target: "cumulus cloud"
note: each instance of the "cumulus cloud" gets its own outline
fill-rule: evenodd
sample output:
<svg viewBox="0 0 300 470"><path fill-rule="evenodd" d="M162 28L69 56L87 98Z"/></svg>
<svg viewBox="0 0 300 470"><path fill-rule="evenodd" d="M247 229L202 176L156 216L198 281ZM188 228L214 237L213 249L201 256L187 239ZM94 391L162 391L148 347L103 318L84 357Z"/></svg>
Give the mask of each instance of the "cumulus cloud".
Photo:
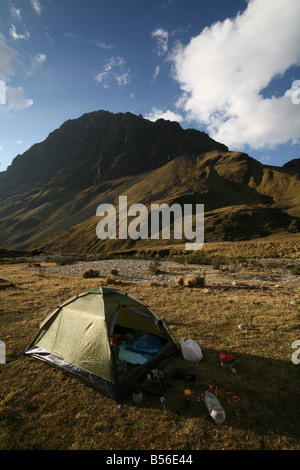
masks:
<svg viewBox="0 0 300 470"><path fill-rule="evenodd" d="M118 86L122 86L127 85L130 81L130 69L126 67L126 63L123 57L115 56L117 57L112 57L107 60L101 72L94 77L97 82L102 84L104 88L108 88L108 81L115 80Z"/></svg>
<svg viewBox="0 0 300 470"><path fill-rule="evenodd" d="M25 97L25 90L21 87L13 87L9 86L10 79L16 75L22 63L19 57L17 50L8 45L3 35L0 32L0 111L2 112L18 110L21 110L31 106L33 104L33 100ZM46 54L37 54L34 59L35 64L43 63L46 59Z"/></svg>
<svg viewBox="0 0 300 470"><path fill-rule="evenodd" d="M238 14L235 18L216 23L206 28L197 36L192 38L186 46L179 44L173 51L171 58L173 65L174 77L180 84L182 94L177 103L178 108L185 112L187 118L205 126L213 138L224 143L230 147L242 147L246 145L256 148L267 146L273 147L278 144L290 141L296 142L300 136L300 107L295 105L287 92L283 96L264 98L263 91L273 79L284 75L287 70L300 63L300 30L299 26L300 10L300 0L250 0L244 12Z"/></svg>
<svg viewBox="0 0 300 470"><path fill-rule="evenodd" d="M33 104L33 100L25 97L25 93L23 88L22 87L18 87L14 88L15 87L6 86L6 104L0 106L0 110L3 111L8 111L21 110L26 108L32 105Z"/></svg>
<svg viewBox="0 0 300 470"><path fill-rule="evenodd" d="M162 28L158 28L152 32L151 35L154 40L155 40L156 46L155 53L156 51L157 55L161 56L165 55L168 51L168 41L169 35L167 31Z"/></svg>
<svg viewBox="0 0 300 470"><path fill-rule="evenodd" d="M150 113L145 115L144 117L149 120L151 121L155 121L159 119L163 119L173 121L181 122L183 121L183 117L178 113L176 113L170 110L165 110L167 111L154 107L153 107Z"/></svg>

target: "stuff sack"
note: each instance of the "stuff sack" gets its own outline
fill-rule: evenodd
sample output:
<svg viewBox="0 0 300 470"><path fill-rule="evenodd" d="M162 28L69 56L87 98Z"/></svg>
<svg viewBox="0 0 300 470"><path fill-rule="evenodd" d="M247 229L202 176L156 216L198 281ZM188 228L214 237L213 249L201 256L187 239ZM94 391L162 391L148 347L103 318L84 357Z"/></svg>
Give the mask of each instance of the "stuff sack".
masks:
<svg viewBox="0 0 300 470"><path fill-rule="evenodd" d="M200 347L196 342L191 339L186 340L185 342L183 338L181 338L181 349L184 359L191 362L200 362L203 358L203 356L202 351Z"/></svg>

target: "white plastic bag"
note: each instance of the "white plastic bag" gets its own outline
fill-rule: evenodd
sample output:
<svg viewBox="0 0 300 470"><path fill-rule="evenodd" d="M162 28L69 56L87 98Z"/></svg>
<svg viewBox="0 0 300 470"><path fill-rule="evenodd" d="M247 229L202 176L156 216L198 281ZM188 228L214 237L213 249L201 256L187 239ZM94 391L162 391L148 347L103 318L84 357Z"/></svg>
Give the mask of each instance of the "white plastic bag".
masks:
<svg viewBox="0 0 300 470"><path fill-rule="evenodd" d="M184 359L191 362L200 362L203 358L203 356L202 351L200 347L196 342L191 339L187 339L185 342L183 338L181 338L181 349Z"/></svg>

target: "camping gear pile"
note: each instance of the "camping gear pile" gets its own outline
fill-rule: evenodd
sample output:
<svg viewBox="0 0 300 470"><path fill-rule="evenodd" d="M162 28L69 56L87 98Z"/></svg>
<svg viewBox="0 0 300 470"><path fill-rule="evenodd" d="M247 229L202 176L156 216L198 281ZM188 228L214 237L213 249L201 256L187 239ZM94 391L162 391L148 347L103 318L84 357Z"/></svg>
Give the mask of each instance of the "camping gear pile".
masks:
<svg viewBox="0 0 300 470"><path fill-rule="evenodd" d="M143 394L155 395L159 397L164 411L166 411L165 396L166 389L172 386L169 376L163 370L167 364L181 354L184 360L194 364L201 361L203 357L200 345L191 339L181 339L180 345L173 336L162 319L147 305L133 296L121 291L108 288L101 287L85 291L69 299L49 314L41 324L37 333L24 354L50 364L120 403L131 393L133 402L138 403L143 400ZM183 393L185 405L191 406L193 396L188 383L196 380L196 370L191 366L187 367L174 367L171 373L171 379L182 379L184 386ZM219 358L222 367L233 369L234 357L229 353L220 353ZM214 393L215 397L225 395L214 389L208 382L208 390Z"/></svg>

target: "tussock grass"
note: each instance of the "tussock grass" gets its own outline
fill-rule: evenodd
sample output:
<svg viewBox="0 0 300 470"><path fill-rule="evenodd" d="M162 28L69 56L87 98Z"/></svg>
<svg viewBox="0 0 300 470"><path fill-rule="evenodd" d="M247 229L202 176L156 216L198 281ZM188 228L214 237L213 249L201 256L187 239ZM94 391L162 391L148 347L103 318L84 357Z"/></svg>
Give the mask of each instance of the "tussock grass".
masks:
<svg viewBox="0 0 300 470"><path fill-rule="evenodd" d="M26 269L26 264L0 265L0 277L15 285L0 292L0 337L6 346L6 365L0 365L1 382L0 399L0 448L4 450L24 449L39 450L190 450L300 450L299 431L300 414L299 405L299 367L291 362L293 341L299 339L299 306L300 302L298 278L294 276L284 282L277 279L263 282L258 278L252 282L246 280L250 270L240 271L236 285L232 286L231 271L215 271L215 278L207 272L205 282L208 293L201 289L183 289L175 284L161 286L123 282L122 289L144 301L163 317L176 340L192 338L199 344L203 353L203 360L197 364L188 363L180 357L167 365L164 370L171 383L165 394L166 413L162 408L160 397L145 395L142 403L133 403L130 395L120 408L115 402L50 366L23 355L24 350L37 330L39 324L51 310L72 295L105 282L100 279L45 274L43 277ZM203 401L203 392L210 387L221 392L219 398L226 412L226 421L220 426L213 425ZM193 382L172 378L172 371L176 366L194 368L197 376ZM219 365L218 354L225 351L234 354L237 375ZM191 406L186 406L183 394L185 388L193 390ZM289 304L292 299L297 301L296 305Z"/></svg>
<svg viewBox="0 0 300 470"><path fill-rule="evenodd" d="M151 261L148 266L148 271L152 274L154 275L159 273L160 271L160 261L158 260L153 260L155 261Z"/></svg>
<svg viewBox="0 0 300 470"><path fill-rule="evenodd" d="M110 271L110 275L115 276L116 276L120 273L119 272L117 268L111 268Z"/></svg>
<svg viewBox="0 0 300 470"><path fill-rule="evenodd" d="M196 287L197 286L201 286L202 288L205 284L205 272L198 272L194 274L195 280Z"/></svg>
<svg viewBox="0 0 300 470"><path fill-rule="evenodd" d="M190 274L184 278L183 276L179 276L177 279L177 284L182 286L193 287L203 287L205 284L205 272L201 273L198 273Z"/></svg>
<svg viewBox="0 0 300 470"><path fill-rule="evenodd" d="M110 285L111 284L115 284L115 276L111 275L107 276L105 279L105 283Z"/></svg>
<svg viewBox="0 0 300 470"><path fill-rule="evenodd" d="M189 276L184 279L184 285L190 287L196 287L196 280L195 276Z"/></svg>
<svg viewBox="0 0 300 470"><path fill-rule="evenodd" d="M296 266L292 266L290 269L290 272L294 275L300 275L300 265L294 265Z"/></svg>
<svg viewBox="0 0 300 470"><path fill-rule="evenodd" d="M100 275L100 271L92 268L87 268L89 269L85 269L82 273L82 276L85 278L98 278Z"/></svg>

